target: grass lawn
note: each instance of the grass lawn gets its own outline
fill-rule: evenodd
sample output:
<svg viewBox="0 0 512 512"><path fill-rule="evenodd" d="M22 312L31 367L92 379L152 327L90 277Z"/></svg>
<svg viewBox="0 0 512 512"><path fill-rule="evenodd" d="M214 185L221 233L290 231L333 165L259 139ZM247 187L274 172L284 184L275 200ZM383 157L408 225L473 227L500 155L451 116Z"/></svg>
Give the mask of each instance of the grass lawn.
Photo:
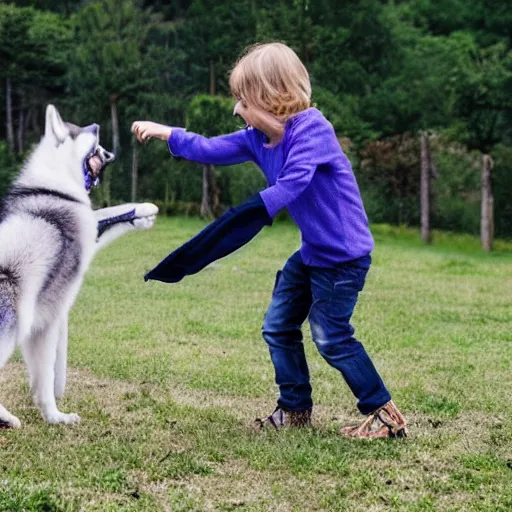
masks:
<svg viewBox="0 0 512 512"><path fill-rule="evenodd" d="M0 431L0 511L36 510L305 511L511 511L512 505L512 246L502 242L491 256L481 253L476 238L437 234L434 247L422 247L415 232L382 226L373 227L377 244L373 265L354 317L357 337L362 340L397 402L410 421L410 437L405 440L343 440L336 433L341 425L360 420L353 398L339 375L320 358L306 328L306 344L316 404L313 430L254 433L251 428L253 419L273 409L276 397L272 365L259 329L270 297L276 271L299 245L298 231L289 223L276 224L239 252L179 284L143 283L142 275L172 249L198 231L203 224L197 219L161 218L153 231L129 235L99 254L91 268L71 316L69 386L60 409L82 415L80 426L46 426L32 406L19 355L0 372L0 400L24 422L20 431Z"/></svg>

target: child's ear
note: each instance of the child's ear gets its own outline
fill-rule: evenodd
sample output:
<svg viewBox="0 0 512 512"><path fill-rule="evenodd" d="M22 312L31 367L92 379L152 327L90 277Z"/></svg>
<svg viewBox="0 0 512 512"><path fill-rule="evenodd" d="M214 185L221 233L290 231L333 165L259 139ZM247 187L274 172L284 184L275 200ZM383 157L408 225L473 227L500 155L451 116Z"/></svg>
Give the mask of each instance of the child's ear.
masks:
<svg viewBox="0 0 512 512"><path fill-rule="evenodd" d="M45 136L54 140L56 145L63 143L66 138L69 134L69 129L63 121L58 111L54 105L49 104L46 109L45 130Z"/></svg>

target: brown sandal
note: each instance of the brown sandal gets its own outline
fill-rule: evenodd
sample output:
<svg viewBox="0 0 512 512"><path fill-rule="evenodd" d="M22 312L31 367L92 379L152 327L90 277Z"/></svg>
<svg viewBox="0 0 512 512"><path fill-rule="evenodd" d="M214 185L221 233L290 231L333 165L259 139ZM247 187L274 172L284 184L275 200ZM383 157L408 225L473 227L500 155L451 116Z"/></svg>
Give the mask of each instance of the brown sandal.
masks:
<svg viewBox="0 0 512 512"><path fill-rule="evenodd" d="M340 434L345 437L356 438L402 438L407 436L408 432L406 420L396 406L393 401L390 401L373 413L369 415L365 421L359 426L355 426L345 427L340 430Z"/></svg>

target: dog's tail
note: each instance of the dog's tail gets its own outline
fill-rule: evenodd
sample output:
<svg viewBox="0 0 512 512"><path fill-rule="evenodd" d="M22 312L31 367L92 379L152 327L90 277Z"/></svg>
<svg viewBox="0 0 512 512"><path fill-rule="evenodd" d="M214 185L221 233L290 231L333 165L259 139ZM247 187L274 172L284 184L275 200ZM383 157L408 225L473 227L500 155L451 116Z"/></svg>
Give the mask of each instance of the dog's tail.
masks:
<svg viewBox="0 0 512 512"><path fill-rule="evenodd" d="M14 348L16 332L16 315L15 306L16 302L19 278L15 273L8 269L0 266L0 367L2 367L10 356Z"/></svg>

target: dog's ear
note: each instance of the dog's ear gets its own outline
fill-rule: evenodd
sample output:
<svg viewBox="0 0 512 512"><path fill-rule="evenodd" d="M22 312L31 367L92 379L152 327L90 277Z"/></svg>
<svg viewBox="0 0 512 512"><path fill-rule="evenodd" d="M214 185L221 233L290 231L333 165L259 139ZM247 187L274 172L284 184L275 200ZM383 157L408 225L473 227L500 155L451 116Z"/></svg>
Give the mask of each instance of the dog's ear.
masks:
<svg viewBox="0 0 512 512"><path fill-rule="evenodd" d="M54 139L57 145L63 143L66 138L69 134L69 129L63 121L54 105L49 104L46 109L45 132L45 137L50 137Z"/></svg>

